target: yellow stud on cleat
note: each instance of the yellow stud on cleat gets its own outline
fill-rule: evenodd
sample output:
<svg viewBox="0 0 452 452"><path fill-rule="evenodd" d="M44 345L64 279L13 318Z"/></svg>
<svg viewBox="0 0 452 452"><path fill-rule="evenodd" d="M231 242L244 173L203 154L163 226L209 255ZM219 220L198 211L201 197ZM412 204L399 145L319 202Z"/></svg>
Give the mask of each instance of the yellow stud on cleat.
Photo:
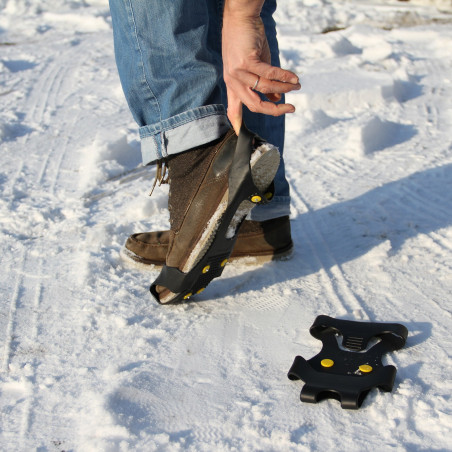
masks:
<svg viewBox="0 0 452 452"><path fill-rule="evenodd" d="M322 367L329 368L333 366L334 365L334 361L330 359L323 359L321 362Z"/></svg>
<svg viewBox="0 0 452 452"><path fill-rule="evenodd" d="M254 203L258 203L263 199L260 196L256 195L252 197L251 200Z"/></svg>
<svg viewBox="0 0 452 452"><path fill-rule="evenodd" d="M207 273L210 269L210 265L208 265L204 267L202 271L203 274Z"/></svg>
<svg viewBox="0 0 452 452"><path fill-rule="evenodd" d="M185 300L189 298L193 295L191 292L187 293L183 298Z"/></svg>
<svg viewBox="0 0 452 452"><path fill-rule="evenodd" d="M195 293L198 294L202 293L205 289L206 288L202 288L200 289Z"/></svg>
<svg viewBox="0 0 452 452"><path fill-rule="evenodd" d="M364 373L369 373L373 371L373 370L372 366L365 364L359 366L359 370Z"/></svg>
<svg viewBox="0 0 452 452"><path fill-rule="evenodd" d="M273 193L271 192L267 192L266 194L265 192L265 197L267 200L271 200L273 196Z"/></svg>
<svg viewBox="0 0 452 452"><path fill-rule="evenodd" d="M221 262L220 266L223 267L227 264L228 260L229 259L225 259Z"/></svg>

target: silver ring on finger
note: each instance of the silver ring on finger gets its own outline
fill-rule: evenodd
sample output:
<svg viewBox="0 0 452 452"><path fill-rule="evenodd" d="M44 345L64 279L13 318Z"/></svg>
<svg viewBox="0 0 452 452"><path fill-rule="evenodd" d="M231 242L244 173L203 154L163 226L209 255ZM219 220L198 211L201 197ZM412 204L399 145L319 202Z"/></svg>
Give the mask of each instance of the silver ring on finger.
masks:
<svg viewBox="0 0 452 452"><path fill-rule="evenodd" d="M258 74L257 78L258 77L255 83L253 84L255 85L251 88L254 92L255 91L257 87L260 80L260 76Z"/></svg>

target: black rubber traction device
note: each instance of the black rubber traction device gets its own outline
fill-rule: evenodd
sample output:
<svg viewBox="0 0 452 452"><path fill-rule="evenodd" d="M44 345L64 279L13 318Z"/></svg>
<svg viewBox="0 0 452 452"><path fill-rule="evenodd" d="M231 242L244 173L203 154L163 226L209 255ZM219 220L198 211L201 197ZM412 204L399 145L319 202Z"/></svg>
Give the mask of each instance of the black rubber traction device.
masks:
<svg viewBox="0 0 452 452"><path fill-rule="evenodd" d="M302 402L315 403L327 398L332 398L340 401L343 409L358 409L371 389L377 387L388 392L392 390L396 374L396 369L393 365L383 366L381 359L383 354L403 347L409 333L405 326L395 323L370 323L335 319L324 315L319 315L310 329L311 335L323 342L323 347L319 354L307 361L302 356L297 356L288 374L290 380L303 380L305 384L302 389L300 397ZM339 347L337 336L342 335L342 347ZM369 343L374 337L378 342L369 347Z"/></svg>
<svg viewBox="0 0 452 452"><path fill-rule="evenodd" d="M261 201L255 204L264 204L269 202L273 196L274 190L273 182L264 194L255 185L252 178L250 163L251 154L257 144L266 142L250 131L242 123L229 174L228 187L229 191L228 198L228 205L221 219L213 241L206 253L191 271L185 273L174 267L164 266L157 278L151 286L150 291L156 300L160 303L159 296L155 289L157 285L163 286L178 295L167 304L173 304L183 301L200 292L215 278L220 276L231 253L237 238L237 230L232 238L227 238L226 234L231 221L243 200L250 200L255 196L259 196Z"/></svg>

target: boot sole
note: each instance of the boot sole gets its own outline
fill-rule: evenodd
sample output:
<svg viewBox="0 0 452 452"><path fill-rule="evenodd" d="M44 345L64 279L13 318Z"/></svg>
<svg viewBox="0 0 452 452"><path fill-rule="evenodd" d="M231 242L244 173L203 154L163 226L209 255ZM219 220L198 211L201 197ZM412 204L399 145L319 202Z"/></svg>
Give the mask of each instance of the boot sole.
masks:
<svg viewBox="0 0 452 452"><path fill-rule="evenodd" d="M266 254L252 253L240 256L230 256L228 263L240 266L258 266L269 262L289 260L293 253L293 246L271 253ZM123 246L120 251L120 257L125 266L129 268L133 268L149 272L159 270L165 265L164 262L156 262L144 259Z"/></svg>

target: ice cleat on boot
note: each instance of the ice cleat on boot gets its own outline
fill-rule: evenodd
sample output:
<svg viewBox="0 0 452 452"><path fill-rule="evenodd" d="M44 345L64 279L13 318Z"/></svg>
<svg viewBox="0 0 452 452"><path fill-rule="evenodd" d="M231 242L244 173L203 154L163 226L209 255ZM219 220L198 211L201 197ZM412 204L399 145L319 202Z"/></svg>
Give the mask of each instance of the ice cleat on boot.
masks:
<svg viewBox="0 0 452 452"><path fill-rule="evenodd" d="M232 130L209 151L207 165L205 158L201 164L206 166L194 192L182 208L183 214L177 214L177 224L172 231L166 263L158 277L150 287L150 291L157 301L163 304L183 301L200 292L215 278L221 275L233 249L239 228L246 216L256 204L269 202L273 196L273 180L279 165L280 157L277 148L265 142L242 125L238 138ZM172 209L171 202L172 164L170 160L169 164L170 178L170 219Z"/></svg>

